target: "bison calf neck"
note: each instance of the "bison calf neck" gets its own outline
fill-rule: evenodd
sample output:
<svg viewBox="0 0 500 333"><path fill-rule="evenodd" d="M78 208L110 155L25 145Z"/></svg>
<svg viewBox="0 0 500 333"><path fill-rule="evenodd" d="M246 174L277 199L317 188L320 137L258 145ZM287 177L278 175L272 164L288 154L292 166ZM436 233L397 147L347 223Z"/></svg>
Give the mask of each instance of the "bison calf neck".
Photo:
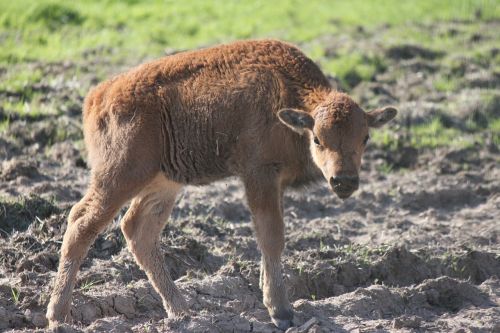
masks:
<svg viewBox="0 0 500 333"><path fill-rule="evenodd" d="M240 177L244 185L259 247L262 253L260 286L263 292L263 301L274 324L282 330L292 325L293 314L282 276L280 257L284 247L284 233L282 199L286 186L307 182L323 175L333 191L341 198L348 198L358 187L358 174L370 127L378 127L393 119L397 112L392 106L365 113L348 95L334 91L318 67L296 47L279 41L245 41L196 51L181 53L142 65L99 85L88 94L83 108L83 123L85 142L92 171L87 193L71 210L62 246L59 267L47 313L50 326L68 320L72 292L79 267L93 241L126 202L132 200L121 225L128 247L156 290L160 294L168 316L178 316L187 310L186 302L170 277L159 243L159 237L180 190L187 184L202 185L232 175Z"/></svg>

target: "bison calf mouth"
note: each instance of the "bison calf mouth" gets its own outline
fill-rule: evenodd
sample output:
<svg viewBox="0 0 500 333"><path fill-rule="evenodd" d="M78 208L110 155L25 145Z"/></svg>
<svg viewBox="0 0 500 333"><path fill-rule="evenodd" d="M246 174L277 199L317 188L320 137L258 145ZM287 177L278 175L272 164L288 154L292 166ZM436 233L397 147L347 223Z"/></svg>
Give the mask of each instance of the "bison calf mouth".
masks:
<svg viewBox="0 0 500 333"><path fill-rule="evenodd" d="M338 197L342 199L346 199L351 196L353 192L357 190L359 186L359 176L336 176L330 178L330 185L334 193L336 193Z"/></svg>
<svg viewBox="0 0 500 333"><path fill-rule="evenodd" d="M335 191L334 189L334 193L338 195L337 196L341 199L346 199L350 197L354 191L355 190L349 191Z"/></svg>

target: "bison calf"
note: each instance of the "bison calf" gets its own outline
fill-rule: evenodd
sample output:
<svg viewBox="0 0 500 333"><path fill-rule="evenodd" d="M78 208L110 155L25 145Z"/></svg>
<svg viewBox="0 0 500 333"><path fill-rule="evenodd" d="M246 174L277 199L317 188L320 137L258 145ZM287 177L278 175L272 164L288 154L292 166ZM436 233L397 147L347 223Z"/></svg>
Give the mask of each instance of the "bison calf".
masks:
<svg viewBox="0 0 500 333"><path fill-rule="evenodd" d="M89 162L92 169L90 182L86 195L71 210L62 246L59 267L47 313L50 326L67 320L77 271L91 244L124 204L131 199L130 207L120 224L129 248L162 299L168 316L180 316L186 309L186 303L171 278L159 245L159 237L172 210L177 194L187 184L201 185L233 175L240 177L244 185L259 247L262 253L260 286L263 291L263 300L275 325L283 330L292 325L293 311L288 300L281 269L280 257L284 247L284 233L282 199L287 186L307 182L323 175L334 193L342 199L349 197L358 187L358 176L361 160L368 138L369 127L379 127L396 116L396 108L388 107L365 113L348 95L334 91L320 69L296 47L279 41L265 40L238 42L197 51L185 52L147 63L100 84L87 95L83 110L83 127Z"/></svg>

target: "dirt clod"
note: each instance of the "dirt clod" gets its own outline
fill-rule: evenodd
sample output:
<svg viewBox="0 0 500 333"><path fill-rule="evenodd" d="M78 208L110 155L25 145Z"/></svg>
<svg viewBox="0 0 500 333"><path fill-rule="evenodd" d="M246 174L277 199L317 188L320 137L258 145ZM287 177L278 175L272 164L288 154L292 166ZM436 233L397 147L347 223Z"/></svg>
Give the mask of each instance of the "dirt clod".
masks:
<svg viewBox="0 0 500 333"><path fill-rule="evenodd" d="M9 181L21 177L34 178L40 175L37 167L36 162L29 160L14 159L3 162L1 167L0 178L4 181Z"/></svg>

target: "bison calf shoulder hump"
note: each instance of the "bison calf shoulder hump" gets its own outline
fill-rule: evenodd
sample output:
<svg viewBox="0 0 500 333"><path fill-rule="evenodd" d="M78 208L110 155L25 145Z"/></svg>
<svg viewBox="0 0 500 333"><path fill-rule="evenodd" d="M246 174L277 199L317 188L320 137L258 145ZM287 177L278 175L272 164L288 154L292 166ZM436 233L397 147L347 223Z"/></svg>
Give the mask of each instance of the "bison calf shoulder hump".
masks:
<svg viewBox="0 0 500 333"><path fill-rule="evenodd" d="M204 184L232 175L240 176L244 184L262 258L260 286L263 291L263 299L272 320L282 330L292 325L293 313L282 277L280 259L284 246L282 198L285 187L323 175L340 198L348 197L356 188L361 159L368 136L368 127L379 127L394 117L397 111L390 107L366 113L346 95L333 91L328 81L316 65L296 47L279 41L264 40L239 42L207 49L181 53L142 65L99 85L90 92L85 101L83 113L84 137L92 173L87 193L72 209L68 217L68 227L63 240L59 267L47 313L49 325L54 326L68 320L72 294L78 269L92 242L124 204L132 199L129 209L120 224L129 248L162 299L168 316L179 316L187 311L186 303L171 279L159 246L159 236L169 216L178 193L185 184Z"/></svg>

